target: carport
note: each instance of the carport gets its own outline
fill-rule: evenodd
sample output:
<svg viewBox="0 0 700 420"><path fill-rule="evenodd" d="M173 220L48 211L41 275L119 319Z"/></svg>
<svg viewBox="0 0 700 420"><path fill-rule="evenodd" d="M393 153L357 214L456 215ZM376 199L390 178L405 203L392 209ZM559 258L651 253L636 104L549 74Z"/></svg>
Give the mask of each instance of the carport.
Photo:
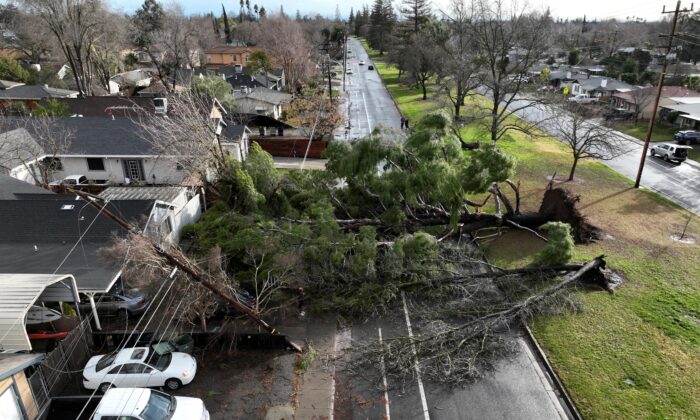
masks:
<svg viewBox="0 0 700 420"><path fill-rule="evenodd" d="M0 274L0 331L0 351L31 351L32 347L25 325L27 313L32 305L48 302L78 302L78 296L76 283L73 275L23 274Z"/></svg>

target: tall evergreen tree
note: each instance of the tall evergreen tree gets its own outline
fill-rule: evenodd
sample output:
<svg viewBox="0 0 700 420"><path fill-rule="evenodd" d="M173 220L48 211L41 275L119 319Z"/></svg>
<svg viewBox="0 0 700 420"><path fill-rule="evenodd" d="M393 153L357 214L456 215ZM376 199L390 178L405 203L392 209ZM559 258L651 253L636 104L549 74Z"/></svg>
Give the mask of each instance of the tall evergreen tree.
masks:
<svg viewBox="0 0 700 420"><path fill-rule="evenodd" d="M244 4L245 4L244 0L240 0L239 18L239 22L241 23L243 22L244 14Z"/></svg>
<svg viewBox="0 0 700 420"><path fill-rule="evenodd" d="M264 6L261 6L259 10L259 16L262 18L266 16L266 8L265 10Z"/></svg>
<svg viewBox="0 0 700 420"><path fill-rule="evenodd" d="M218 40L221 36L221 32L220 23L218 19L214 16L213 12L209 12L212 19L213 28L217 38Z"/></svg>
<svg viewBox="0 0 700 420"><path fill-rule="evenodd" d="M410 24L412 33L417 34L421 26L429 20L431 15L430 0L403 0L402 5L401 12Z"/></svg>
<svg viewBox="0 0 700 420"><path fill-rule="evenodd" d="M135 30L132 34L132 42L135 47L145 50L153 46L155 33L163 28L165 15L163 8L156 0L145 0L141 8L137 10L132 19Z"/></svg>
<svg viewBox="0 0 700 420"><path fill-rule="evenodd" d="M394 26L395 21L395 17L392 6L391 0L375 0L370 16L370 31L369 36L371 45L375 48L379 50L381 56L388 47L388 42Z"/></svg>
<svg viewBox="0 0 700 420"><path fill-rule="evenodd" d="M350 13L348 20L348 24L351 29L355 28L354 27L354 11L352 7Z"/></svg>
<svg viewBox="0 0 700 420"><path fill-rule="evenodd" d="M229 44L233 42L232 34L229 21L226 13L225 8L222 3L224 26L225 40L227 44Z"/></svg>
<svg viewBox="0 0 700 420"><path fill-rule="evenodd" d="M301 21L302 19L301 13L300 13L299 9L297 9L296 14L296 21Z"/></svg>

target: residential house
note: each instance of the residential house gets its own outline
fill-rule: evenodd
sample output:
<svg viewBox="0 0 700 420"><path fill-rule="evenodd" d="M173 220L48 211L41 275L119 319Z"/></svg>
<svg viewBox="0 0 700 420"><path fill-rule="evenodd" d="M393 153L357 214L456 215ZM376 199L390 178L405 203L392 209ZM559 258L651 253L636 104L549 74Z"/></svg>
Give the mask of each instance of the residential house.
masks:
<svg viewBox="0 0 700 420"><path fill-rule="evenodd" d="M245 125L228 123L223 129L221 139L221 146L237 160L241 161L246 159L248 155L251 130Z"/></svg>
<svg viewBox="0 0 700 420"><path fill-rule="evenodd" d="M237 65L246 66L252 53L259 51L259 49L246 46L231 46L227 45L225 46L221 46L209 48L204 50L205 60L205 66L208 68L215 68L225 66L232 66Z"/></svg>
<svg viewBox="0 0 700 420"><path fill-rule="evenodd" d="M39 102L46 99L56 98L77 97L79 92L70 90L53 88L46 85L27 85L23 83L19 83L8 81L0 80L0 112L15 103L22 103L30 110L36 108Z"/></svg>
<svg viewBox="0 0 700 420"><path fill-rule="evenodd" d="M676 114L675 122L681 129L690 130L700 130L700 98L686 98L685 103L667 104L660 106L660 118L667 118L671 114Z"/></svg>
<svg viewBox="0 0 700 420"><path fill-rule="evenodd" d="M558 90L562 90L568 88L570 93L572 90L572 84L577 80L586 79L590 77L589 74L581 70L568 67L564 67L550 72L549 79L549 84Z"/></svg>
<svg viewBox="0 0 700 420"><path fill-rule="evenodd" d="M34 420L42 416L50 403L45 393L36 395L30 384L30 379L37 383L36 390L47 389L42 376L32 371L44 358L44 354L34 353L1 353L0 358L0 412L5 419L20 420Z"/></svg>
<svg viewBox="0 0 700 420"><path fill-rule="evenodd" d="M68 108L69 115L87 117L123 117L136 118L137 116L163 114L167 114L167 98L140 97L138 96L127 97L123 96L91 96L80 98L60 98L55 100Z"/></svg>
<svg viewBox="0 0 700 420"><path fill-rule="evenodd" d="M226 81L231 85L234 92L246 92L251 91L257 88L266 88L265 84L259 82L255 77L242 73L235 73L231 76L226 78Z"/></svg>
<svg viewBox="0 0 700 420"><path fill-rule="evenodd" d="M292 100L292 95L274 90L263 88L258 88L248 91L234 92L235 106L235 112L242 113L248 113L266 115L279 120L282 116L283 108L287 106Z"/></svg>
<svg viewBox="0 0 700 420"><path fill-rule="evenodd" d="M613 94L612 103L615 107L625 109L634 112L639 112L639 117L643 119L649 119L652 115L654 99L657 92L657 87L651 86L628 92ZM700 93L682 86L663 86L659 102L659 108L669 105L680 105L687 104L689 99L694 98L700 98Z"/></svg>
<svg viewBox="0 0 700 420"><path fill-rule="evenodd" d="M73 276L78 292L86 295L90 300L97 328L101 327L93 299L94 295L124 288L121 267L113 264L101 253L101 249L111 245L115 238L124 237L127 233L122 227L76 196L68 194L27 193L25 189L17 186L17 181L0 176L0 189L5 197L10 196L8 190L17 189L12 199L0 199L0 254L0 273L16 275L38 275L60 273ZM131 192L124 190L105 190L105 201L99 202L100 206L134 224L147 235L161 244L176 244L185 225L195 222L201 213L199 191L182 188L167 189L157 188L150 191L141 189Z"/></svg>
<svg viewBox="0 0 700 420"><path fill-rule="evenodd" d="M616 94L628 92L638 89L637 87L612 78L596 76L593 76L588 78L579 78L572 82L572 85L570 93L573 95L586 94L592 97L597 97L602 102L607 102Z"/></svg>

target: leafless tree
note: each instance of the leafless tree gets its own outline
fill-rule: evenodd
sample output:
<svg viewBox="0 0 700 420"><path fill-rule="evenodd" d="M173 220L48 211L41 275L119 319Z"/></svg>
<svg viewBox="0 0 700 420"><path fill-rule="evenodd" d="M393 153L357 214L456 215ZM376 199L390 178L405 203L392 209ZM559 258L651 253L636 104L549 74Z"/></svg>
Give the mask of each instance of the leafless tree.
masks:
<svg viewBox="0 0 700 420"><path fill-rule="evenodd" d="M160 159L171 160L190 175L199 176L206 180L211 171L221 167L226 164L227 154L221 143L218 133L218 114L223 111L216 107L214 101L189 94L183 94L176 96L168 97L168 117L154 116L144 111L132 118L140 129L140 135L145 140L151 143L156 153Z"/></svg>
<svg viewBox="0 0 700 420"><path fill-rule="evenodd" d="M259 30L258 46L266 51L276 65L280 66L284 71L290 91L296 91L315 74L315 67L312 60L313 54L313 48L306 39L299 23L284 16L276 16L274 17L261 19Z"/></svg>
<svg viewBox="0 0 700 420"><path fill-rule="evenodd" d="M473 0L471 7L475 14L470 36L474 45L480 72L481 86L492 103L488 104L487 109L488 130L492 141L496 142L511 130L531 133L533 126L520 119L510 118L517 112L529 107L536 105L536 101L520 101L520 94L526 82L526 75L529 68L538 61L548 46L550 19L548 13L531 12L528 8L517 3L511 5L503 0Z"/></svg>
<svg viewBox="0 0 700 420"><path fill-rule="evenodd" d="M625 152L625 140L619 136L615 130L590 120L581 105L568 101L556 110L557 117L551 120L557 137L567 145L571 151L573 160L568 179L570 181L574 180L574 175L578 162L582 159L610 160Z"/></svg>
<svg viewBox="0 0 700 420"><path fill-rule="evenodd" d="M56 50L56 45L52 41L53 35L48 27L44 23L40 17L26 11L14 8L14 13L7 17L6 28L12 31L14 37L0 41L0 45L10 47L22 53L27 61L32 64L39 64L52 52Z"/></svg>
<svg viewBox="0 0 700 420"><path fill-rule="evenodd" d="M640 117L647 107L653 103L655 96L655 89L651 87L645 87L647 88L636 89L629 92L627 94L629 97L634 108L633 110L635 117L635 122L639 121Z"/></svg>
<svg viewBox="0 0 700 420"><path fill-rule="evenodd" d="M29 11L40 17L54 35L72 71L76 86L81 96L89 96L93 94L92 82L94 75L93 56L96 44L102 34L102 16L103 4L101 0L22 0Z"/></svg>
<svg viewBox="0 0 700 420"><path fill-rule="evenodd" d="M103 18L100 19L103 23L101 27L103 34L95 44L92 58L96 75L102 87L109 92L109 80L116 74L123 70L120 58L120 52L128 43L126 37L126 29L128 25L126 17L103 9Z"/></svg>
<svg viewBox="0 0 700 420"><path fill-rule="evenodd" d="M36 185L46 187L54 178L54 173L62 168L60 156L66 152L70 146L74 133L63 125L59 119L51 117L30 117L14 120L12 124L5 124L0 135L0 169L7 174L12 169L21 166L25 169L26 173Z"/></svg>

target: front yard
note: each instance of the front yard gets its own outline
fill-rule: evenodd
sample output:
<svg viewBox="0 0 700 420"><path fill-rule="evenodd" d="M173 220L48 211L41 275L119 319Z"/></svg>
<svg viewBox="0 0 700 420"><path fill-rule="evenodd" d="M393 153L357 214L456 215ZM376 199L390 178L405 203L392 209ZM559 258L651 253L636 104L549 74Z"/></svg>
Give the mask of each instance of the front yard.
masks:
<svg viewBox="0 0 700 420"><path fill-rule="evenodd" d="M593 244L576 246L575 260L583 261L605 253L610 266L624 275L626 282L616 293L581 291L577 294L582 304L580 312L535 319L531 326L583 415L588 418L700 418L700 363L700 264L700 245L679 243L671 238L680 232L691 214L653 193L632 188L632 182L598 162L582 161L577 172L577 181L563 185L582 198L578 206L591 222L606 232L606 239ZM554 172L566 175L570 163L568 151L560 142L550 137L531 137L517 133L501 141L499 145L518 159L516 179L521 181L524 209L537 209L549 176ZM397 83L397 70L380 62L381 58L368 49L389 90L405 115L413 119L442 105L436 100L421 101L420 90ZM540 244L539 240L524 232L514 232L483 245L493 264L519 266ZM687 230L690 236L700 241L700 221L693 217ZM472 136L478 136L480 130L468 127Z"/></svg>

